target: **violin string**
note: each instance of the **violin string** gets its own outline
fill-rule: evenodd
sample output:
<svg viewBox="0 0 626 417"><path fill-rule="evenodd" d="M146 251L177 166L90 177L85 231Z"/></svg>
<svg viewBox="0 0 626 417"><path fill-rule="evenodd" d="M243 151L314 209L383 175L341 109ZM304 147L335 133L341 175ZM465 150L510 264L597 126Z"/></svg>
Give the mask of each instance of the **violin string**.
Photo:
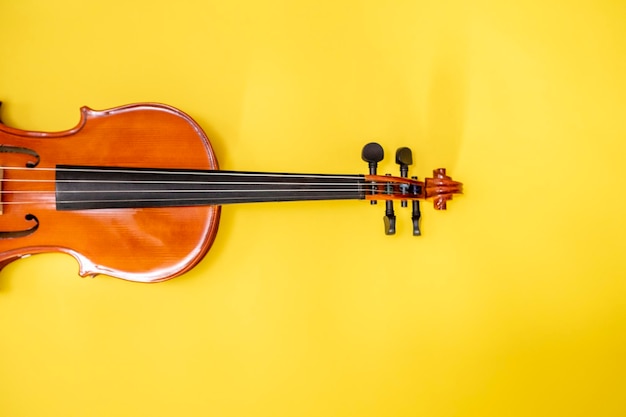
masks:
<svg viewBox="0 0 626 417"><path fill-rule="evenodd" d="M170 170L153 168L108 168L86 167L73 168L53 167L28 168L20 167L1 167L0 170L24 171L28 172L39 171L49 171L107 173L146 174L173 175L215 176L237 176L241 177L250 176L280 177L284 178L289 177L321 178L332 179L353 179L362 177L362 175L349 175L292 173L264 172L231 171L221 170L174 169Z"/></svg>
<svg viewBox="0 0 626 417"><path fill-rule="evenodd" d="M181 170L171 171L156 169L113 168L83 167L29 168L15 167L2 167L1 170L24 171L45 171L52 172L57 171L103 173L154 174L177 175L193 175L207 178L211 176L233 177L233 181L213 181L145 180L100 180L96 179L74 180L2 178L0 182L39 183L57 183L130 184L160 184L166 186L171 184L186 185L233 185L233 189L200 190L196 189L147 189L125 190L108 189L100 190L64 190L63 193L131 193L135 194L158 193L194 193L199 195L192 198L135 198L125 199L115 198L96 200L72 201L72 203L147 202L196 201L203 198L210 199L212 204L221 201L258 201L262 193L277 193L267 199L285 197L284 193L294 193L293 198L302 200L311 199L359 199L354 195L355 191L361 191L362 187L381 186L386 183L375 181L364 181L362 175L295 174L289 173L279 173L224 171ZM55 190L0 190L0 194L31 194L38 195L45 194L56 195ZM298 179L315 179L348 180L335 182L322 182L298 181ZM0 204L41 204L36 201L7 201ZM262 177L275 178L292 178L296 181L263 181ZM245 195L241 196L210 197L221 193L240 193ZM272 188L237 189L238 186L264 186ZM244 177L262 178L255 181L235 180ZM302 186L306 188L279 188L284 186ZM323 185L328 188L315 188Z"/></svg>
<svg viewBox="0 0 626 417"><path fill-rule="evenodd" d="M24 179L1 179L0 182L35 183L88 183L99 184L103 183L118 184L190 184L213 185L265 185L269 184L280 185L327 185L331 184L336 185L351 185L358 184L358 177L351 180L353 181L343 182L306 182L308 181L296 182L254 181L175 181L167 180L163 181L145 180L67 180L45 179L36 180Z"/></svg>
<svg viewBox="0 0 626 417"><path fill-rule="evenodd" d="M281 192L353 192L359 188L351 187L353 188L310 188L306 189L290 188L247 189L243 190L239 189L213 189L209 190L195 189L147 189L125 190L117 190L113 189L103 190L62 190L61 194L72 193L160 193L196 193L200 194L223 193L258 193ZM57 190L1 190L0 194L27 194L50 193L55 193Z"/></svg>
<svg viewBox="0 0 626 417"><path fill-rule="evenodd" d="M291 193L293 198L302 200L313 199L359 199L355 195L355 191L359 191L359 188L327 188L323 189L269 189L239 190L94 190L85 192L78 190L63 191L63 193L98 193L102 194L114 192L121 192L130 194L155 193L195 193L199 195L192 197L152 198L118 198L79 200L72 200L71 203L77 203L138 202L195 201L205 199L216 203L220 201L255 201L265 193L273 193L273 196L267 196L268 200L274 197L280 199L282 193ZM56 196L56 190L36 190L32 191L20 190L3 190L0 194L35 195L43 195L48 194L51 198ZM40 204L42 201L5 201L0 204L9 205L17 205ZM249 194L242 196L211 196L215 194L229 193L227 192ZM412 197L407 195L408 200Z"/></svg>
<svg viewBox="0 0 626 417"><path fill-rule="evenodd" d="M134 199L127 199L121 200L117 199L87 200L72 200L70 204L95 203L109 203L113 202L120 203L143 203L147 202L154 203L173 202L183 202L187 201L192 202L197 202L199 198L145 198L143 199L138 198ZM250 197L213 197L205 205L215 205L222 201L235 202L233 201L248 202L270 202L275 201L280 202L293 200L250 200ZM358 199L354 194L350 193L351 194L338 194L316 195L311 195L316 199L338 199L337 197L341 197L340 199ZM53 203L53 201L9 201L0 203L2 205L24 205L48 203ZM296 201L303 201L300 196ZM194 206L199 204L190 204Z"/></svg>
<svg viewBox="0 0 626 417"><path fill-rule="evenodd" d="M0 167L0 170L27 171L55 171L78 172L107 173L150 174L183 175L234 177L299 178L303 179L346 180L348 182L333 182L329 184L351 186L364 180L364 176L359 174L349 175L311 174L259 172L207 170L209 171L187 170L172 171L145 169L130 169L122 168L118 169L82 168L33 168L11 167ZM288 185L329 185L328 181L319 183L306 181L282 181L278 182L272 181L206 181L154 180L106 180L90 179L80 180L72 179L68 180L42 179L0 178L0 182L45 183L100 183L123 184L178 184L253 185L275 184ZM367 181L368 184L384 184L384 182L376 181Z"/></svg>

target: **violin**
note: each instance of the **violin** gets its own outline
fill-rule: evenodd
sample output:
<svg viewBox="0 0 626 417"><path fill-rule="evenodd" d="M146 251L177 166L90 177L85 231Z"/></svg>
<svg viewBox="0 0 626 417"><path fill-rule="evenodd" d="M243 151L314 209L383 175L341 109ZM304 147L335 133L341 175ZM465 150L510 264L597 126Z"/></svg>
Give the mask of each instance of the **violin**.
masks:
<svg viewBox="0 0 626 417"><path fill-rule="evenodd" d="M401 147L395 157L401 169L401 177L376 175L377 164L383 157L382 147L374 142L363 147L362 157L369 165L369 175L346 175L232 171L219 170L215 154L205 133L191 117L176 108L161 104L140 103L98 111L83 106L79 124L70 130L52 133L19 130L0 123L0 269L17 259L44 252L59 252L71 255L78 261L80 276L107 275L135 282L159 282L178 276L194 267L207 253L217 235L221 204L318 200L356 200L385 201L385 233L395 234L394 200L413 205L413 233L419 236L420 200L432 199L436 209L445 209L447 201L462 191L462 184L451 179L443 168L435 170L433 178L418 181L416 177L408 178L408 167L412 162L411 150Z"/></svg>

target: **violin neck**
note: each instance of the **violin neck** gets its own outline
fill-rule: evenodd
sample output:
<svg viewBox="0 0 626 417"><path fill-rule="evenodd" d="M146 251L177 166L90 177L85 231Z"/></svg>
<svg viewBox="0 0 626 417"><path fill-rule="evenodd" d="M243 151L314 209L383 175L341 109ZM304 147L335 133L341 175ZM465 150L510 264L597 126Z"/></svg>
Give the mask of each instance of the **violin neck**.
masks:
<svg viewBox="0 0 626 417"><path fill-rule="evenodd" d="M59 165L56 170L56 204L58 210L74 210L116 208L178 207L184 206L217 205L239 203L320 200L342 200L365 199L365 178L361 175L297 174L233 171L132 168Z"/></svg>

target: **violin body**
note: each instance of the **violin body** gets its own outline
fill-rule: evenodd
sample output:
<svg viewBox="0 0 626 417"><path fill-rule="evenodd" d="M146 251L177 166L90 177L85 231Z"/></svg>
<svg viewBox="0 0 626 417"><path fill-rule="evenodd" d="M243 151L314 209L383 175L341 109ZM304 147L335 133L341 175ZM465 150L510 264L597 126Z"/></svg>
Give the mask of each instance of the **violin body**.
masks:
<svg viewBox="0 0 626 417"><path fill-rule="evenodd" d="M105 274L137 282L158 282L181 274L193 267L203 258L216 236L220 214L220 205L179 207L129 208L57 211L55 203L55 168L58 163L113 167L151 167L217 170L218 164L208 139L199 126L188 116L175 108L158 104L136 104L98 112L83 106L79 124L71 130L53 133L23 131L0 124L0 169L2 173L2 195L0 221L0 232L16 234L0 237L0 268L21 257L44 252L64 252L78 259L80 276ZM12 167L23 167L38 162L34 169L5 169ZM34 228L31 234L19 234ZM37 220L27 220L28 215L34 216ZM37 203L25 205L20 202Z"/></svg>

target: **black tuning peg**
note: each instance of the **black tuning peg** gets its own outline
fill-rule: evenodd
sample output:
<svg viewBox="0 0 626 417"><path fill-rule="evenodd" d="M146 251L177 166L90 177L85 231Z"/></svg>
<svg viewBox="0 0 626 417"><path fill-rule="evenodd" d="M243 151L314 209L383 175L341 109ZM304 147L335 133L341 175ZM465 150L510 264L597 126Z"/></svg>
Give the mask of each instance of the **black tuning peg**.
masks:
<svg viewBox="0 0 626 417"><path fill-rule="evenodd" d="M412 213L413 235L416 236L421 236L420 224L421 214L420 205L420 201L416 200L412 200ZM412 179L417 180L418 178L417 176L413 176Z"/></svg>
<svg viewBox="0 0 626 417"><path fill-rule="evenodd" d="M412 152L410 148L406 147L402 147L397 149L396 154L396 163L399 164L401 177L406 178L408 177L408 167L413 164ZM401 204L402 207L407 207L407 201L402 199Z"/></svg>
<svg viewBox="0 0 626 417"><path fill-rule="evenodd" d="M375 142L372 142L365 145L362 150L362 159L369 164L369 175L376 175L378 162L382 161L384 157L384 151L381 145ZM376 191L376 186L374 183L372 186L372 192L375 193ZM377 200L371 200L370 202L372 205L377 204Z"/></svg>
<svg viewBox="0 0 626 417"><path fill-rule="evenodd" d="M412 152L410 148L406 147L402 147L397 149L396 154L396 163L400 165L401 177L408 178L408 166L413 164Z"/></svg>
<svg viewBox="0 0 626 417"><path fill-rule="evenodd" d="M385 235L394 235L396 232L396 218L395 214L392 200L386 200L386 208L385 215L383 219L384 223ZM390 176L390 173L385 175Z"/></svg>
<svg viewBox="0 0 626 417"><path fill-rule="evenodd" d="M397 148L396 155L396 163L399 164L401 177L408 178L408 167L413 164L412 150L406 147ZM413 236L421 236L420 223L421 215L420 204L419 200L412 200L412 212ZM401 203L402 207L407 207L407 201L404 199ZM417 180L417 176L413 176L412 179Z"/></svg>
<svg viewBox="0 0 626 417"><path fill-rule="evenodd" d="M367 143L363 148L362 153L362 159L369 164L369 171L370 175L376 175L378 162L382 161L384 157L384 151L381 145L375 142Z"/></svg>

